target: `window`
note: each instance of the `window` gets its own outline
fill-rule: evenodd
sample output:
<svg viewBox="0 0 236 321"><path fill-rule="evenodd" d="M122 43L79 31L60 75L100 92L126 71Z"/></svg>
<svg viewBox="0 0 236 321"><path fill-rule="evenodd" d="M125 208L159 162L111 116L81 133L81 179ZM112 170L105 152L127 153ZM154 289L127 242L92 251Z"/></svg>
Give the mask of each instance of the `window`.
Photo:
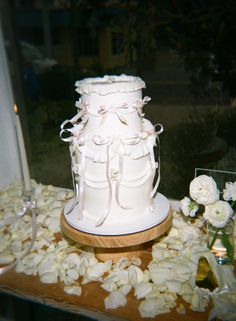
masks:
<svg viewBox="0 0 236 321"><path fill-rule="evenodd" d="M124 50L124 35L122 33L112 32L112 54L115 55L123 54Z"/></svg>
<svg viewBox="0 0 236 321"><path fill-rule="evenodd" d="M99 50L97 33L94 35L91 34L89 30L85 29L83 30L79 29L78 32L78 52L80 56L98 56L98 54Z"/></svg>

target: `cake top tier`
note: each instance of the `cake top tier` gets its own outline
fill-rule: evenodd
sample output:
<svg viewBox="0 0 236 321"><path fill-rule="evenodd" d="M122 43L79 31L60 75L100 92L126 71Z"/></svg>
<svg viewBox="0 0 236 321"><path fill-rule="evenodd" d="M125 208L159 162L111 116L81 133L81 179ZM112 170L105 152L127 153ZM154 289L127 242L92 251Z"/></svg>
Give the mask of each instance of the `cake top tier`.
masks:
<svg viewBox="0 0 236 321"><path fill-rule="evenodd" d="M76 90L80 95L85 94L89 95L95 93L101 95L105 95L115 93L125 93L137 91L142 89L146 87L144 82L140 77L128 76L123 74L119 76L113 75L109 76L107 75L101 78L100 77L94 78L87 78L76 82L75 85L77 87Z"/></svg>

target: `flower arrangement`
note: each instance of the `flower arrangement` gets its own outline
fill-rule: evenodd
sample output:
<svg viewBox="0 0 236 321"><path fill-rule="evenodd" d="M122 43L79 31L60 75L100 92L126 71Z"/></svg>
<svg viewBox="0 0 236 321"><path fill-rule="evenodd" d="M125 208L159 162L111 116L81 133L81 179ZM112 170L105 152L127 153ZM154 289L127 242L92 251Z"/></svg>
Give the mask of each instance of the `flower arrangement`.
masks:
<svg viewBox="0 0 236 321"><path fill-rule="evenodd" d="M199 214L202 214L208 228L211 232L211 238L208 242L208 246L211 251L218 238L218 246L219 244L225 248L227 257L231 263L234 256L233 241L231 242L229 238L232 237L233 228L230 234L227 228L228 224L232 222L232 218L234 214L236 195L236 183L228 182L226 183L222 193L218 190L216 182L212 177L205 175L200 175L192 180L190 184L189 191L190 197L185 197L181 200L180 205L182 211L185 216L194 217Z"/></svg>

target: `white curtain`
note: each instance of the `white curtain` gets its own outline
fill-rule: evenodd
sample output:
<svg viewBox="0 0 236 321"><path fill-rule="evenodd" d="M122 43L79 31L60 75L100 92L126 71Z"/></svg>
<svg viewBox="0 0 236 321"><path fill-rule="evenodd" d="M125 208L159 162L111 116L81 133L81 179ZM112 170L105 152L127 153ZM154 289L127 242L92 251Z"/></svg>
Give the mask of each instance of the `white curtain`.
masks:
<svg viewBox="0 0 236 321"><path fill-rule="evenodd" d="M0 188L4 187L9 184L21 179L21 173L20 162L16 137L15 128L15 117L13 109L14 101L11 84L8 66L7 63L6 55L2 30L2 25L0 20Z"/></svg>

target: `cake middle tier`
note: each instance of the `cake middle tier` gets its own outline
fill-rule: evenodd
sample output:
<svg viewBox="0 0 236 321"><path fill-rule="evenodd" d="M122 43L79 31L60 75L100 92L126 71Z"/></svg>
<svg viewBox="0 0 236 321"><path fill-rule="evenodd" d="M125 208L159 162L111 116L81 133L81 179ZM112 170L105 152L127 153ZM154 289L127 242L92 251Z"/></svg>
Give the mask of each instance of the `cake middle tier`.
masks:
<svg viewBox="0 0 236 321"><path fill-rule="evenodd" d="M102 223L105 219L107 224L113 224L121 220L129 222L137 220L138 216L142 216L149 212L152 204L152 199L153 181L158 163L155 162L154 153L154 148L156 137L152 124L148 120L142 119L142 131L137 134L133 135L108 136L104 137L99 135L90 136L86 136L80 127L82 137L78 136L80 144L74 142L71 147L72 157L72 168L75 177L75 181L79 187L80 209L79 218L85 217L91 220L96 224Z"/></svg>

